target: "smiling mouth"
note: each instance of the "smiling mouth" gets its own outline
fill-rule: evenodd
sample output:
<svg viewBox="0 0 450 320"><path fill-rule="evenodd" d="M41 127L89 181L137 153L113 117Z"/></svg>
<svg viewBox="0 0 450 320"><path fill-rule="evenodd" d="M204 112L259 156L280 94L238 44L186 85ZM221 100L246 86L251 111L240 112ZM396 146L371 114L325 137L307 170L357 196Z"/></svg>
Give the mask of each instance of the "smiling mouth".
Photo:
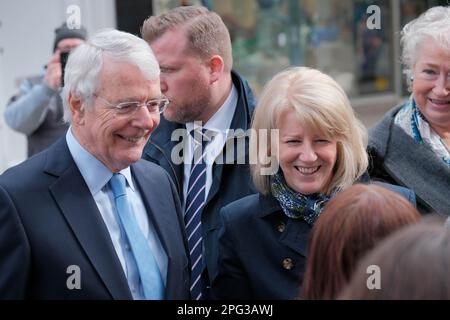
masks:
<svg viewBox="0 0 450 320"><path fill-rule="evenodd" d="M304 175L311 175L317 172L321 167L321 166L312 167L308 167L294 166L297 171Z"/></svg>
<svg viewBox="0 0 450 320"><path fill-rule="evenodd" d="M434 99L429 98L429 101L433 103L433 104L440 105L445 105L450 104L450 100Z"/></svg>
<svg viewBox="0 0 450 320"><path fill-rule="evenodd" d="M136 143L140 141L140 140L145 137L143 135L139 136L131 137L126 137L118 134L119 137L127 141L132 143Z"/></svg>

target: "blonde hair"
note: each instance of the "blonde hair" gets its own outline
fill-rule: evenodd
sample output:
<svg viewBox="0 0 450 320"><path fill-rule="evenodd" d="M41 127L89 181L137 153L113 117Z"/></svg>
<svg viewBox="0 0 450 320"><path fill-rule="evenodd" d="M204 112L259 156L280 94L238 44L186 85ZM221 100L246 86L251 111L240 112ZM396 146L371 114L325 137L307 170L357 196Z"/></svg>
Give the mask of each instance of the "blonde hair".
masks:
<svg viewBox="0 0 450 320"><path fill-rule="evenodd" d="M367 130L357 118L344 91L332 78L317 70L305 67L294 67L286 70L274 76L264 87L258 106L255 110L250 139L250 154L265 154L274 158L273 151L269 146L273 146L270 131L277 128L277 120L282 113L292 109L299 119L299 124L308 129L323 135L337 140L337 158L332 178L324 193L329 194L335 189L341 190L351 185L366 171L368 164L368 159L366 151L367 141ZM268 194L270 190L270 176L261 174L266 166L261 161L259 156L251 167L251 172L254 184L261 193ZM266 128L267 136L263 137L260 132ZM267 139L267 143L263 142L262 138ZM274 145L278 146L278 140Z"/></svg>
<svg viewBox="0 0 450 320"><path fill-rule="evenodd" d="M141 30L142 37L149 43L157 39L169 30L180 29L184 30L188 44L187 50L203 59L208 59L213 55L217 54L223 58L225 71L231 71L233 62L232 55L231 39L227 28L219 15L214 12L210 11L205 7L199 6L183 6L176 7L165 13L155 16L151 16L145 20Z"/></svg>

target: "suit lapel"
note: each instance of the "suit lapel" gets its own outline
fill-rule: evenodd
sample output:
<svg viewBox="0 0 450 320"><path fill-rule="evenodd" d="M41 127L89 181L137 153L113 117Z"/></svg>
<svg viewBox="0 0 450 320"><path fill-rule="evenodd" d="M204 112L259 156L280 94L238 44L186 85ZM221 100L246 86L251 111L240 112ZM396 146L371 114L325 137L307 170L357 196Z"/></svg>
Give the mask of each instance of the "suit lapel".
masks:
<svg viewBox="0 0 450 320"><path fill-rule="evenodd" d="M245 120L247 117L247 113L243 107L242 102L237 104L235 117L233 119L231 129L234 130L234 137L227 137L226 143L221 153L216 158L216 160L213 165L213 179L211 187L207 197L206 203L209 203L219 190L221 183L221 181L224 165L228 163L227 158L227 152L232 152L233 156L230 165L244 165L249 163L248 154L249 137L246 135L245 131L248 126ZM244 109L243 112L238 108ZM222 160L218 163L217 159ZM242 149L245 152L242 154Z"/></svg>
<svg viewBox="0 0 450 320"><path fill-rule="evenodd" d="M156 163L162 167L168 172L176 186L179 195L182 195L183 191L183 176L184 172L183 170L184 166L183 161L176 164L172 161L172 151L173 151L182 158L183 155L182 150L183 142L186 136L185 126L175 123L168 122L164 117L161 117L161 121L158 127L152 134L144 151L144 158L148 159ZM174 139L179 139L172 142L172 135L174 135ZM181 148L180 152L177 152L177 148Z"/></svg>
<svg viewBox="0 0 450 320"><path fill-rule="evenodd" d="M172 160L172 151L179 147L181 142L175 142L170 140L166 142L164 146L163 145L163 150L171 150L170 154L163 153L164 159L160 159L164 162L167 162L167 165L162 167L166 168L167 167L171 169L167 170L176 186L179 195L183 195L183 188L184 166L184 162L178 163L174 163ZM183 160L183 149L181 148L180 152L176 154Z"/></svg>
<svg viewBox="0 0 450 320"><path fill-rule="evenodd" d="M139 162L131 166L133 177L137 183L144 203L146 207L149 220L153 223L164 248L166 251L170 249L169 242L170 244L170 232L168 232L173 224L171 220L170 216L157 213L165 210L166 202L162 199L167 199L169 195L166 194L167 190L162 190L158 186L158 182L152 179L152 172L144 171Z"/></svg>
<svg viewBox="0 0 450 320"><path fill-rule="evenodd" d="M51 152L50 150L46 165L46 172L57 176L56 180L49 188L51 193L58 205L67 222L88 258L114 299L132 299L125 276L111 241L109 234L94 200L86 184L72 158L65 142L60 140L56 147Z"/></svg>
<svg viewBox="0 0 450 320"><path fill-rule="evenodd" d="M168 199L171 195L167 194L168 189L161 189L155 179L152 179L152 172L148 172L148 167L144 168L140 162L139 162L131 166L131 170L140 192L142 196L142 199L146 208L149 221L154 227L168 258L167 282L166 289L166 296L169 300L172 295L173 285L177 286L180 284L174 284L169 280L180 277L172 275L171 270L172 272L171 263L172 257L176 254L175 249L184 250L181 248L174 248L172 241L173 234L181 232L177 227L176 228L178 221L171 221L175 215L160 214L162 212L167 211L167 202L162 199Z"/></svg>
<svg viewBox="0 0 450 320"><path fill-rule="evenodd" d="M218 164L214 163L213 166L213 177L212 184L210 189L205 203L208 204L211 200L217 193L219 189L224 164Z"/></svg>

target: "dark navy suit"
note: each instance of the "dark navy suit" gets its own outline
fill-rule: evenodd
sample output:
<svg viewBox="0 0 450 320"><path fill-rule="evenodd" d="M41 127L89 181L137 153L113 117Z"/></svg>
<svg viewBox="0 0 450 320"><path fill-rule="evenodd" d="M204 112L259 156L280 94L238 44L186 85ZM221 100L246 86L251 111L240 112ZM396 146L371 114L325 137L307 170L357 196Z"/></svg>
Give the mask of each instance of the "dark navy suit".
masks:
<svg viewBox="0 0 450 320"><path fill-rule="evenodd" d="M114 248L107 229L94 200L68 149L65 138L62 138L48 149L17 166L6 171L0 178L0 299L132 299L126 278ZM131 166L131 172L138 187L148 214L149 223L153 224L168 258L167 282L165 295L167 299L189 299L189 264L187 254L187 247L179 201L174 187L165 171L151 163L141 160ZM72 265L78 266L80 271L81 289L69 290L66 283L68 278L73 273L67 273L67 268Z"/></svg>
<svg viewBox="0 0 450 320"><path fill-rule="evenodd" d="M298 296L300 287L303 282L303 276L307 254L308 241L312 227L301 219L291 219L285 215L276 199L270 195L266 196L258 193L246 197L230 204L221 210L223 225L220 238L219 268L218 274L212 285L212 294L215 299L256 299L260 300L273 299L291 300ZM383 183L383 186L402 195L415 205L415 197L413 192L408 189Z"/></svg>
<svg viewBox="0 0 450 320"><path fill-rule="evenodd" d="M220 208L233 201L256 192L251 182L248 161L248 137L236 137L232 145L234 154L233 163L213 164L212 174L213 180L202 214L202 232L205 250L204 254L209 280L215 277L217 266L217 235L220 225L220 219L219 214ZM159 165L165 169L170 175L177 187L178 192L181 198L183 197L183 176L184 168L183 163L177 164L172 161L171 155L172 151L181 141L171 141L172 131L179 129L184 129L185 125L169 122L162 117L160 124L153 133L143 153L143 158ZM251 119L255 102L250 89L245 81L237 74L232 72L233 83L238 93L238 100L235 113L233 117L230 129L241 129L245 131L250 128ZM239 154L238 149L241 143L245 144L245 154ZM219 157L226 159L225 150Z"/></svg>

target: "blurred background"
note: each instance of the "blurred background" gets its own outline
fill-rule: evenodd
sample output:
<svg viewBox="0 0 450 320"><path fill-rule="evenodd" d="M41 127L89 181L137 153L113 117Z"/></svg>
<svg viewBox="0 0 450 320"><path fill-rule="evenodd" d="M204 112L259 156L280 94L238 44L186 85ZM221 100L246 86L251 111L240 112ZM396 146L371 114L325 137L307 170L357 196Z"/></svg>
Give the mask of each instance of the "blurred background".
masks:
<svg viewBox="0 0 450 320"><path fill-rule="evenodd" d="M9 129L4 122L3 113L9 98L17 92L19 85L24 78L38 74L51 55L55 28L74 14L73 6L79 8L81 24L86 27L90 34L101 28L110 27L140 35L140 27L145 18L155 13L160 13L178 5L201 4L218 13L229 28L233 43L234 69L241 73L249 82L257 97L265 82L276 73L291 65L302 65L316 68L332 76L346 90L357 113L367 127L374 125L388 109L404 99L408 94L401 68L400 59L399 32L404 25L431 6L448 4L446 0L389 0L385 1L345 0L205 0L201 1L155 0L0 0L0 172L26 159L26 141L24 136ZM367 29L367 18L376 19L377 12L366 13L371 4L379 7L379 28Z"/></svg>

